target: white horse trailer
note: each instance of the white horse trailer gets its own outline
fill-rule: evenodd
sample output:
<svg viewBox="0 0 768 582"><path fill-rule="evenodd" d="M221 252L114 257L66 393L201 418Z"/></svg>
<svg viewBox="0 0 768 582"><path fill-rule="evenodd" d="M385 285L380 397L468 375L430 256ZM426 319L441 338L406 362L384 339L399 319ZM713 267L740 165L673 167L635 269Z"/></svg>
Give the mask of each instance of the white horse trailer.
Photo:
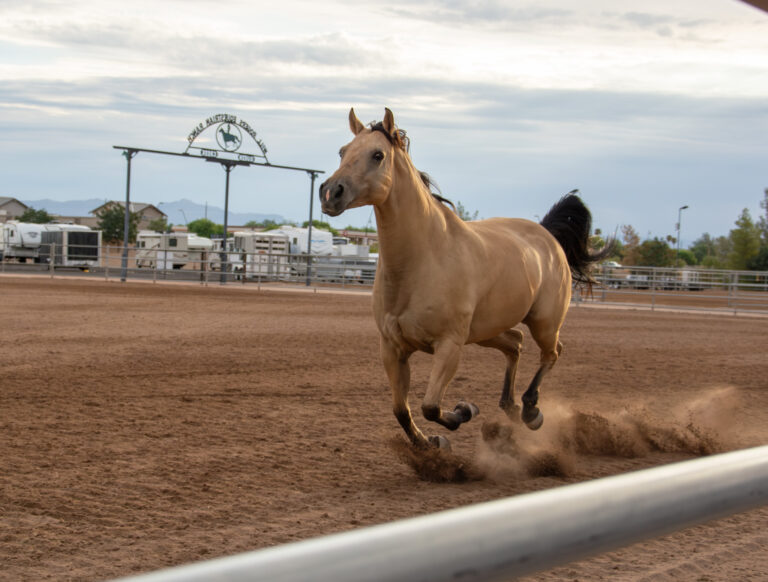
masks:
<svg viewBox="0 0 768 582"><path fill-rule="evenodd" d="M211 239L199 236L194 233L160 233L153 231L140 231L137 236L136 264L138 268L180 269L189 263L200 263L206 260L207 254L214 249L214 244Z"/></svg>
<svg viewBox="0 0 768 582"><path fill-rule="evenodd" d="M275 231L259 232L240 231L234 233L234 246L237 256L232 262L236 269L240 271L244 277L275 280L290 277L289 255L291 250L289 237L287 234Z"/></svg>
<svg viewBox="0 0 768 582"><path fill-rule="evenodd" d="M39 249L39 261L64 267L74 267L82 269L86 269L99 266L102 241L102 231L95 231L83 225L65 224L47 224L41 234L41 241Z"/></svg>

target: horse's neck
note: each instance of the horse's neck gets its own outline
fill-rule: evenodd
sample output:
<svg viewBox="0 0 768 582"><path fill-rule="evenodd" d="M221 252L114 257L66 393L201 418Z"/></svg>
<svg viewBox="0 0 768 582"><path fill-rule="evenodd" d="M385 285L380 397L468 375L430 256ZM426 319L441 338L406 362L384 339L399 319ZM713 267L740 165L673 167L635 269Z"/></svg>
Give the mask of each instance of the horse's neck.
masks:
<svg viewBox="0 0 768 582"><path fill-rule="evenodd" d="M375 207L381 261L384 268L395 271L402 270L406 265L422 259L428 260L430 250L445 243L441 239L446 236L446 216L422 182L420 175L405 156L399 156L395 163L392 189L385 202Z"/></svg>

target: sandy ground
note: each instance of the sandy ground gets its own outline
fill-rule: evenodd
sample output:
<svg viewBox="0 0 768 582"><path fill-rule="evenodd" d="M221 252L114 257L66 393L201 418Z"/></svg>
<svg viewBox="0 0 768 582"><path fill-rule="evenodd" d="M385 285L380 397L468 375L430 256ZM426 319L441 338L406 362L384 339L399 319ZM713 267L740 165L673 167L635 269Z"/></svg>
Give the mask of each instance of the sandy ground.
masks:
<svg viewBox="0 0 768 582"><path fill-rule="evenodd" d="M463 469L435 467L410 454L393 416L368 295L287 293L232 286L161 285L3 276L0 285L0 580L101 580L283 543L724 451L768 442L768 323L767 319L586 308L572 308L563 331L564 355L543 385L541 405L546 418L544 429L533 434L513 424L496 408L503 375L504 357L494 351L468 346L444 406L466 398L480 406L481 416L453 434L416 416L427 433L448 435ZM732 517L532 576L525 580L698 581L768 580L768 508ZM412 405L418 411L429 368L430 356L414 355ZM533 375L538 355L529 337L518 375L521 386Z"/></svg>

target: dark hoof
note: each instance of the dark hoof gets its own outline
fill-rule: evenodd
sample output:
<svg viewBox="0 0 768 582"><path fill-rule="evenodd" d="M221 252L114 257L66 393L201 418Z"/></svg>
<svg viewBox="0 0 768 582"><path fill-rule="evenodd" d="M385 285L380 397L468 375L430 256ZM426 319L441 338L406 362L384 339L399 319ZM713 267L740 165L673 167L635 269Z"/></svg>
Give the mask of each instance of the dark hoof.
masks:
<svg viewBox="0 0 768 582"><path fill-rule="evenodd" d="M522 418L527 427L532 430L538 430L543 424L543 415L537 407L532 409L524 409L523 413Z"/></svg>
<svg viewBox="0 0 768 582"><path fill-rule="evenodd" d="M442 450L446 450L450 451L451 447L450 443L446 437L440 436L429 436L428 439L430 445L435 448Z"/></svg>
<svg viewBox="0 0 768 582"><path fill-rule="evenodd" d="M462 401L455 406L454 411L460 418L462 423L467 422L479 414L479 408L475 405L471 403Z"/></svg>

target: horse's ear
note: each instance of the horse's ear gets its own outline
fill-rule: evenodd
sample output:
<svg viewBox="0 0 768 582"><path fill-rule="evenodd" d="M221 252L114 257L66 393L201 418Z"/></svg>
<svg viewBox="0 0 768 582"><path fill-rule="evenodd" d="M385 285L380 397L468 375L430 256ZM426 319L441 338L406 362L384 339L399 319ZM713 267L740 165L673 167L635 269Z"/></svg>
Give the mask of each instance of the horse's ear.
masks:
<svg viewBox="0 0 768 582"><path fill-rule="evenodd" d="M394 137L396 130L394 119L394 115L389 108L385 108L385 115L383 121L383 125L385 129L389 135Z"/></svg>
<svg viewBox="0 0 768 582"><path fill-rule="evenodd" d="M351 108L349 114L349 123L351 131L355 135L359 134L364 128L363 124L357 117L355 113L353 108Z"/></svg>

